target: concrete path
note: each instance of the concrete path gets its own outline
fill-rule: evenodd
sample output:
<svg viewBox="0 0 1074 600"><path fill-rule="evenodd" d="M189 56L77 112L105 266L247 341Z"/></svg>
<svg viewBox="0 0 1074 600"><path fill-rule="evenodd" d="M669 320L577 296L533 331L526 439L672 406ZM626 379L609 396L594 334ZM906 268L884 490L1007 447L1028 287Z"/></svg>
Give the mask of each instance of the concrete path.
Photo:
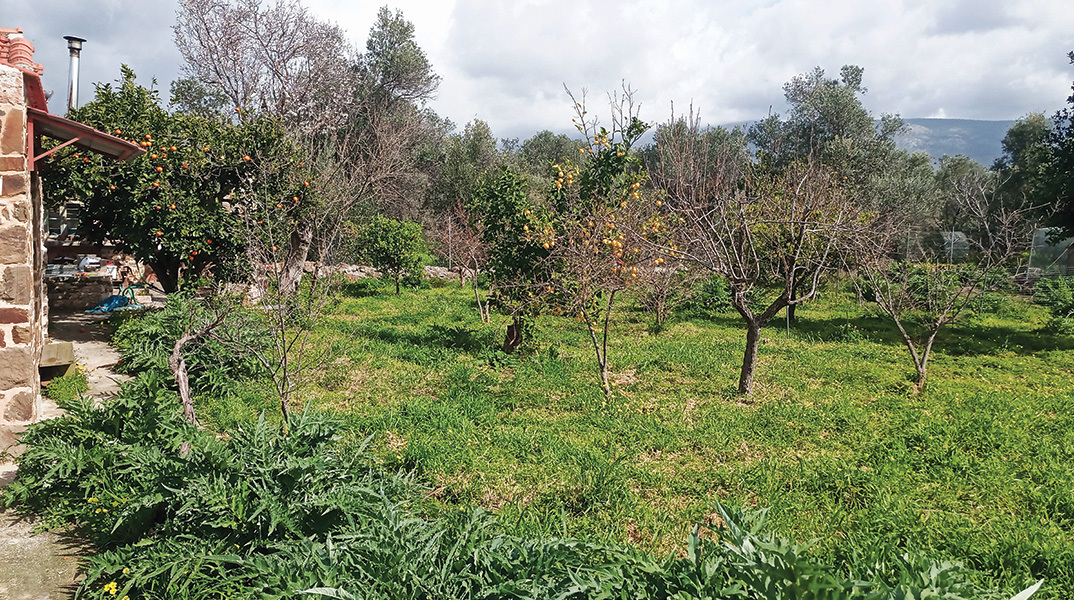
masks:
<svg viewBox="0 0 1074 600"><path fill-rule="evenodd" d="M119 392L119 382L129 380L128 376L116 374L112 370L120 358L118 353L108 344L112 333L107 323L107 315L80 313L62 313L50 315L49 334L55 340L73 342L76 360L86 371L89 388L88 395L100 399L108 398ZM46 409L43 419L55 416Z"/></svg>
<svg viewBox="0 0 1074 600"><path fill-rule="evenodd" d="M78 570L79 558L85 551L81 542L76 538L52 532L33 534L36 521L18 515L13 511L0 511L0 600L56 600L72 598L78 583L82 577Z"/></svg>

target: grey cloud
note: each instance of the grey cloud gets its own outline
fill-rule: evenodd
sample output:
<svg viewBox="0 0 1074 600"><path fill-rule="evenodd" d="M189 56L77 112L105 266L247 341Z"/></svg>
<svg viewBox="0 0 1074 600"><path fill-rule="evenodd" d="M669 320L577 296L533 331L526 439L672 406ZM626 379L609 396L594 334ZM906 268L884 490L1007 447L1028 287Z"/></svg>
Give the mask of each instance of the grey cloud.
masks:
<svg viewBox="0 0 1074 600"><path fill-rule="evenodd" d="M68 69L68 53L63 35L74 35L87 39L82 55L80 70L80 102L92 99L94 83L115 81L120 75L120 64L127 64L133 68L146 86L154 76L165 97L171 80L178 75L180 57L173 41L171 27L174 23L175 5L172 0L155 0L150 3L133 0L110 0L98 2L73 2L58 0L37 0L32 2L16 2L17 9L5 12L13 26L22 27L35 46L35 58L45 69L43 84L46 90L51 90L50 111L60 113L65 110Z"/></svg>
<svg viewBox="0 0 1074 600"><path fill-rule="evenodd" d="M1008 2L993 0L961 0L948 4L939 4L940 9L932 26L927 29L929 33L941 35L954 35L970 33L983 33L999 29L1009 28L1020 24L1019 20L1010 13Z"/></svg>

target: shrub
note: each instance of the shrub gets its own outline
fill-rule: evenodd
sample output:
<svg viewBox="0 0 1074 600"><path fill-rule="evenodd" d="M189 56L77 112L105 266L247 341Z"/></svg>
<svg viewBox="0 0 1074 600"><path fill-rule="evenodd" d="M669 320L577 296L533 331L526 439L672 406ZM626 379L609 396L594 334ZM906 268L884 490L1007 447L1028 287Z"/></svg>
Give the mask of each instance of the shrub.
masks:
<svg viewBox="0 0 1074 600"><path fill-rule="evenodd" d="M204 320L208 310L202 303L182 294L171 294L163 310L128 316L117 317L117 326L111 342L119 351L122 359L117 368L121 373L135 374L152 371L165 378L171 378L168 361L176 341L198 320ZM219 397L234 392L240 382L257 377L262 371L261 367L249 353L238 353L211 338L185 345L183 352L188 368L192 392L195 396L206 395ZM247 320L244 324L244 331L221 336L227 339L250 338L261 334L249 326L255 322Z"/></svg>
<svg viewBox="0 0 1074 600"><path fill-rule="evenodd" d="M42 393L47 397L55 401L59 404L68 403L78 398L89 389L86 375L80 367L76 367L74 371L66 375L54 378L46 385L42 386Z"/></svg>
<svg viewBox="0 0 1074 600"><path fill-rule="evenodd" d="M386 278L393 279L398 295L401 281L408 277L421 278L422 253L425 248L420 224L409 221L400 221L377 215L362 230L360 243L362 256Z"/></svg>
<svg viewBox="0 0 1074 600"><path fill-rule="evenodd" d="M1051 314L1051 319L1046 327L1049 331L1065 334L1074 333L1074 277L1043 278L1037 282L1034 288L1034 301L1048 308Z"/></svg>
<svg viewBox="0 0 1074 600"><path fill-rule="evenodd" d="M1034 301L1048 308L1056 318L1069 318L1074 317L1074 277L1044 278L1038 281L1034 289Z"/></svg>
<svg viewBox="0 0 1074 600"><path fill-rule="evenodd" d="M687 308L702 316L709 317L730 311L732 307L730 299L730 290L724 277L717 275L713 275L698 283L691 299L687 304Z"/></svg>

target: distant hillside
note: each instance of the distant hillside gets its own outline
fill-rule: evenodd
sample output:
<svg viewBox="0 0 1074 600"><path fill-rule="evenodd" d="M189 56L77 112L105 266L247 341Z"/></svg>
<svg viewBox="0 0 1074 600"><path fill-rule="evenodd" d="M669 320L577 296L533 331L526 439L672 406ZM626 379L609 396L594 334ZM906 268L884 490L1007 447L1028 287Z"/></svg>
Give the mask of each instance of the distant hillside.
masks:
<svg viewBox="0 0 1074 600"><path fill-rule="evenodd" d="M923 151L935 159L948 155L963 154L987 167L1002 155L1002 139L1015 121L994 121L955 119L903 119L909 128L907 132L896 137L898 146L912 152Z"/></svg>
<svg viewBox="0 0 1074 600"><path fill-rule="evenodd" d="M1002 140L1008 130L1016 122L1011 120L995 121L956 119L904 118L908 131L896 137L897 146L912 152L925 151L936 161L945 155L965 155L987 167L991 167L994 161L1002 155ZM722 125L727 128L737 127L748 128L756 122L750 121Z"/></svg>

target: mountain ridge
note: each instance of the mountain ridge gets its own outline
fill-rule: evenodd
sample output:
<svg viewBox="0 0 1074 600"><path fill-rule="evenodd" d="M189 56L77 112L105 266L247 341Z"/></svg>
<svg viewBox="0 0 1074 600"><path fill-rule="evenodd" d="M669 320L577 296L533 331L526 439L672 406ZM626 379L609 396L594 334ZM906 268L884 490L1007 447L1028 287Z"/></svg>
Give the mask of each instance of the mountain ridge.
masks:
<svg viewBox="0 0 1074 600"><path fill-rule="evenodd" d="M897 146L910 152L925 151L936 161L945 155L964 155L989 168L1003 154L1002 141L1007 132L1016 120L984 120L936 118L903 118L907 130L897 135L895 139Z"/></svg>

